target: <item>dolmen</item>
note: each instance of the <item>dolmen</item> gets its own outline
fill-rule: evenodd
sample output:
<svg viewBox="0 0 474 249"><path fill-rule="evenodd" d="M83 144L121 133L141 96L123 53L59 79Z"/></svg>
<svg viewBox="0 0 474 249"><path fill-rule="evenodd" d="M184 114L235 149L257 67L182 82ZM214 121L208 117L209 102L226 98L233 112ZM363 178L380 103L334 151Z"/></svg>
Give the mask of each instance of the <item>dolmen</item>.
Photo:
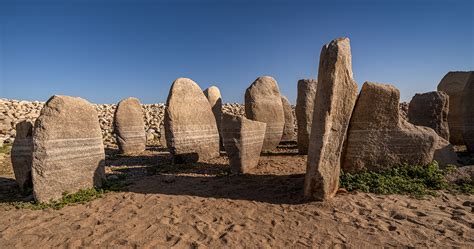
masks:
<svg viewBox="0 0 474 249"><path fill-rule="evenodd" d="M452 144L457 145L464 145L463 132L464 121L463 120L464 115L463 112L463 92L465 88L470 76L473 72L448 72L443 78L437 86L437 90L445 92L449 97L449 111L448 120L450 135L449 140Z"/></svg>
<svg viewBox="0 0 474 249"><path fill-rule="evenodd" d="M105 177L104 165L105 155L98 115L95 108L87 101L81 98L66 96L53 96L47 101L35 123L33 138L34 147L32 168L33 190L35 199L40 202L59 199L65 191L70 193L94 187L100 187Z"/></svg>
<svg viewBox="0 0 474 249"><path fill-rule="evenodd" d="M465 87L463 99L464 99L463 108L463 138L469 152L474 154L474 73L471 73L470 77Z"/></svg>
<svg viewBox="0 0 474 249"><path fill-rule="evenodd" d="M398 166L406 163L412 165L425 165L432 162L435 151L437 149L439 136L431 129L427 127L413 125L400 117L399 108L399 104L400 94L398 89L390 85L369 82L365 82L363 85L351 118L343 162L343 171L352 173L364 170L375 171L382 171L394 166Z"/></svg>
<svg viewBox="0 0 474 249"><path fill-rule="evenodd" d="M139 100L136 98L131 97L121 100L118 104L114 116L114 132L115 130L117 144L119 148L120 153L129 154L143 152L146 146L146 138L144 116L143 110Z"/></svg>
<svg viewBox="0 0 474 249"><path fill-rule="evenodd" d="M448 115L449 109L449 98L446 93L437 91L432 92L417 94L413 97L409 104L408 113L408 121L414 125L430 127L440 136L448 141L449 139Z"/></svg>
<svg viewBox="0 0 474 249"><path fill-rule="evenodd" d="M332 198L336 193L339 187L340 165L342 149L352 111L356 101L358 89L357 85L353 78L351 59L350 42L348 38L340 38L332 41L324 46L321 51L318 75L318 82L314 105L315 106L313 116L308 154L307 169L305 179L304 192L305 198L323 201Z"/></svg>
<svg viewBox="0 0 474 249"><path fill-rule="evenodd" d="M11 160L16 181L22 192L29 188L32 188L32 179L31 175L33 155L33 123L26 120L24 120L16 124L16 136L12 146L11 153Z"/></svg>
<svg viewBox="0 0 474 249"><path fill-rule="evenodd" d="M287 98L285 96L281 96L282 105L284 113L284 126L281 141L284 142L294 141L294 129L295 131L293 113L291 105Z"/></svg>
<svg viewBox="0 0 474 249"><path fill-rule="evenodd" d="M311 129L316 91L317 85L317 80L313 79L302 79L298 81L297 88L297 98L296 102L295 113L297 121L297 141L298 153L302 155L308 154L309 138Z"/></svg>
<svg viewBox="0 0 474 249"><path fill-rule="evenodd" d="M237 174L242 173L251 173L257 166L262 148L266 129L266 123L255 121L242 117L230 114L223 114L222 125L222 133L224 146L230 161L230 165L231 173Z"/></svg>
<svg viewBox="0 0 474 249"><path fill-rule="evenodd" d="M267 152L276 148L279 144L282 138L285 121L284 113L279 88L275 79L268 76L258 77L246 90L245 95L245 113L247 118L252 120L266 123L266 127L265 138L263 144L262 151Z"/></svg>
<svg viewBox="0 0 474 249"><path fill-rule="evenodd" d="M164 123L167 146L173 157L175 163L181 163L194 162L211 159L219 156L219 135L216 120L212 111L209 102L200 87L192 80L188 78L178 78L173 83L170 90L167 101L164 118Z"/></svg>
<svg viewBox="0 0 474 249"><path fill-rule="evenodd" d="M222 99L221 94L219 88L215 86L212 86L204 90L204 94L208 100L211 106L212 111L216 120L217 128L219 133L220 139L220 143L222 144L221 126L222 114Z"/></svg>

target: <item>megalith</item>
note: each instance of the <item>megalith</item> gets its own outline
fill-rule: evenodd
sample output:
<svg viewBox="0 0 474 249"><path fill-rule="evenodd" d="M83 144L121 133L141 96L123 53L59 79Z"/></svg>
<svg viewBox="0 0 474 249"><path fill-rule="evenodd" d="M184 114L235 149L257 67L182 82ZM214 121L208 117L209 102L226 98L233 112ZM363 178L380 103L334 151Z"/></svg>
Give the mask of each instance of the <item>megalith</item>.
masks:
<svg viewBox="0 0 474 249"><path fill-rule="evenodd" d="M249 173L256 168L259 161L261 151L265 135L266 123L250 120L246 118L230 114L223 114L222 125L222 133L224 146L230 161L231 173Z"/></svg>
<svg viewBox="0 0 474 249"><path fill-rule="evenodd" d="M283 142L293 141L294 139L294 135L295 129L294 124L293 111L290 103L286 97L281 95L281 99L284 113L284 123L283 134L281 140Z"/></svg>
<svg viewBox="0 0 474 249"><path fill-rule="evenodd" d="M33 152L33 123L30 121L24 120L16 124L16 136L12 146L11 153L11 160L16 181L21 190L23 191L29 188L33 187L32 182L31 172L32 168Z"/></svg>
<svg viewBox="0 0 474 249"><path fill-rule="evenodd" d="M464 145L463 136L463 96L463 92L470 75L473 72L448 72L443 78L438 85L437 90L445 92L449 97L449 106L448 123L450 134L449 140L452 144L457 145Z"/></svg>
<svg viewBox="0 0 474 249"><path fill-rule="evenodd" d="M116 139L120 152L124 154L138 153L144 151L146 146L146 138L144 116L142 107L138 99L130 97L122 100L118 104L114 116L114 128L116 136Z"/></svg>
<svg viewBox="0 0 474 249"><path fill-rule="evenodd" d="M211 106L211 108L215 118L217 127L219 133L220 139L220 143L222 144L221 126L222 114L222 101L221 94L219 88L215 86L212 86L204 90L204 94L208 100Z"/></svg>
<svg viewBox="0 0 474 249"><path fill-rule="evenodd" d="M89 102L81 98L66 96L53 96L47 101L35 123L33 138L34 145L32 171L33 187L35 199L40 202L59 199L65 191L71 193L85 188L100 187L105 177L104 165L105 155L101 131L96 110Z"/></svg>
<svg viewBox="0 0 474 249"><path fill-rule="evenodd" d="M314 110L311 131L305 180L304 193L306 198L323 201L332 198L336 193L338 189L341 164L341 155L347 130L358 92L357 85L353 78L351 58L350 42L348 38L338 38L323 46L320 57L317 89L314 104Z"/></svg>
<svg viewBox="0 0 474 249"><path fill-rule="evenodd" d="M168 97L165 112L164 123L167 146L174 158L174 162L178 163L193 162L214 158L219 156L219 136L216 121L209 102L198 85L193 80L186 78L177 78L172 85Z"/></svg>
<svg viewBox="0 0 474 249"><path fill-rule="evenodd" d="M316 79L302 79L298 81L297 90L297 98L295 110L295 113L297 121L297 142L298 150L299 154L304 155L308 154L309 138L312 124L315 96L316 95L317 81Z"/></svg>
<svg viewBox="0 0 474 249"><path fill-rule="evenodd" d="M449 140L448 116L449 108L449 98L446 93L437 91L432 92L417 94L413 97L409 104L408 115L408 121L415 125L421 126L425 126L433 129L438 135L447 140Z"/></svg>
<svg viewBox="0 0 474 249"><path fill-rule="evenodd" d="M382 171L394 166L398 166L405 163L413 165L424 165L431 162L438 142L438 135L430 128L414 125L401 118L399 112L399 106L400 92L394 86L376 83L366 82L363 85L351 118L346 145L343 163L343 168L345 172L356 172L364 170L377 171Z"/></svg>
<svg viewBox="0 0 474 249"><path fill-rule="evenodd" d="M276 81L272 77L266 76L257 78L246 90L245 95L245 113L247 118L252 120L266 123L266 127L265 138L263 143L262 152L270 151L276 148L280 142L282 137L285 121L284 113L279 88Z"/></svg>
<svg viewBox="0 0 474 249"><path fill-rule="evenodd" d="M474 153L474 73L472 73L465 87L463 99L464 99L462 108L464 120L463 118L463 138L469 152Z"/></svg>

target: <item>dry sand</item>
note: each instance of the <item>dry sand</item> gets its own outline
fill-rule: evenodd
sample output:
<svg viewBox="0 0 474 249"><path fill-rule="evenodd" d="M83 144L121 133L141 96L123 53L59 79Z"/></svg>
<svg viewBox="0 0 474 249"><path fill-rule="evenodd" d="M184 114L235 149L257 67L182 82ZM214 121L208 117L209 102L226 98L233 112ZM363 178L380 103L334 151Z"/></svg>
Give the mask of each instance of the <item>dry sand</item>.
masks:
<svg viewBox="0 0 474 249"><path fill-rule="evenodd" d="M224 157L205 163L184 165L169 173L156 173L154 169L166 168L170 161L169 155L155 148L142 154L129 157L108 157L107 162L109 174L127 174L128 187L125 191L108 193L103 197L86 204L72 205L59 210L50 209L37 211L25 209L17 209L8 204L0 205L0 248L85 247L136 247L145 248L164 247L187 248L205 247L218 248L295 248L318 247L326 248L391 247L453 247L474 248L474 196L454 195L441 192L439 197L427 197L422 200L396 195L385 196L362 193L340 193L331 203L305 202L302 194L306 157L297 155L293 146L262 156L257 173L251 175L239 176L225 175L228 160ZM0 201L5 202L12 185L11 175L8 170L2 170Z"/></svg>

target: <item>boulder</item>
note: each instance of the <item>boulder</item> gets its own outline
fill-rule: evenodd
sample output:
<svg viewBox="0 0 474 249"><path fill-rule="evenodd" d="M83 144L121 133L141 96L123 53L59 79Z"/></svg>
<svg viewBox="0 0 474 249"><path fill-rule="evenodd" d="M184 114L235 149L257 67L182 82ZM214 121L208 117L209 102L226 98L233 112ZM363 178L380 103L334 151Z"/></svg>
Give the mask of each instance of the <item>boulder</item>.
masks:
<svg viewBox="0 0 474 249"><path fill-rule="evenodd" d="M126 154L144 152L147 138L146 136L143 110L138 98L128 98L120 101L117 106L114 116L114 132L115 130L117 144L121 153Z"/></svg>
<svg viewBox="0 0 474 249"><path fill-rule="evenodd" d="M246 90L245 95L245 113L247 118L252 120L267 123L266 127L265 138L263 143L262 152L270 151L276 148L280 142L282 137L285 120L280 92L276 80L268 76L258 77Z"/></svg>
<svg viewBox="0 0 474 249"><path fill-rule="evenodd" d="M308 153L309 139L311 129L313 114L315 97L316 93L317 84L317 80L313 79L302 79L298 81L298 89L296 105L295 109L295 113L297 121L297 142L298 150L299 154L305 155Z"/></svg>
<svg viewBox="0 0 474 249"><path fill-rule="evenodd" d="M463 91L469 78L469 75L473 72L448 72L443 78L438 85L437 90L445 92L449 97L449 111L448 120L450 135L450 142L455 145L464 145L463 137L462 133L463 122L462 103L463 95Z"/></svg>
<svg viewBox="0 0 474 249"><path fill-rule="evenodd" d="M11 160L16 182L22 191L27 189L33 187L32 182L31 172L32 168L33 152L33 123L29 121L24 120L16 124L16 137L13 143L11 151Z"/></svg>
<svg viewBox="0 0 474 249"><path fill-rule="evenodd" d="M33 138L34 145L32 171L33 186L35 199L40 202L59 199L65 191L71 193L82 189L86 189L100 186L105 178L104 164L105 156L100 127L96 110L90 103L83 99L77 97L61 96L53 96L47 101L35 123Z"/></svg>
<svg viewBox="0 0 474 249"><path fill-rule="evenodd" d="M392 86L377 83L365 82L363 86L351 118L343 163L343 171L352 173L364 170L377 171L385 170L391 167L396 166L406 163L414 165L424 165L432 162L434 153L437 146L439 136L432 129L421 126L416 126L400 118L399 109L399 101L400 95L399 90Z"/></svg>
<svg viewBox="0 0 474 249"><path fill-rule="evenodd" d="M425 126L433 129L438 135L449 141L448 113L449 109L449 98L446 93L437 91L425 93L419 94L417 93L412 99L409 104L408 113L408 121L415 125L421 126Z"/></svg>
<svg viewBox="0 0 474 249"><path fill-rule="evenodd" d="M463 97L463 108L462 106L463 114L463 138L469 152L474 153L474 73L472 73L465 87Z"/></svg>
<svg viewBox="0 0 474 249"><path fill-rule="evenodd" d="M208 100L211 106L211 108L215 118L220 138L220 143L222 144L221 126L222 112L222 100L220 90L216 86L212 86L204 90L204 94Z"/></svg>
<svg viewBox="0 0 474 249"><path fill-rule="evenodd" d="M449 141L441 137L438 137L438 139L433 158L433 160L437 161L440 168L444 168L449 165L453 165L458 166L460 165L459 160L459 158L455 150L453 145L449 143Z"/></svg>
<svg viewBox="0 0 474 249"><path fill-rule="evenodd" d="M262 122L254 121L238 116L230 114L223 114L222 125L222 133L225 149L230 160L231 173L249 173L257 167L265 135L266 124Z"/></svg>
<svg viewBox="0 0 474 249"><path fill-rule="evenodd" d="M304 193L306 198L323 201L332 198L338 190L339 182L341 154L347 130L358 92L357 85L353 78L351 59L350 42L348 38L340 38L332 41L324 46L321 51L318 78L318 82L314 105L314 109L308 154L308 161L305 179Z"/></svg>
<svg viewBox="0 0 474 249"><path fill-rule="evenodd" d="M201 89L195 82L187 78L178 78L173 82L168 96L165 113L164 122L167 146L174 157L174 162L178 163L187 162L194 162L214 158L219 156L219 136L215 118L208 101Z"/></svg>
<svg viewBox="0 0 474 249"><path fill-rule="evenodd" d="M294 139L294 129L295 131L293 113L291 105L287 98L285 96L281 96L281 98L284 114L284 123L283 134L281 140L281 141L286 142L295 140Z"/></svg>

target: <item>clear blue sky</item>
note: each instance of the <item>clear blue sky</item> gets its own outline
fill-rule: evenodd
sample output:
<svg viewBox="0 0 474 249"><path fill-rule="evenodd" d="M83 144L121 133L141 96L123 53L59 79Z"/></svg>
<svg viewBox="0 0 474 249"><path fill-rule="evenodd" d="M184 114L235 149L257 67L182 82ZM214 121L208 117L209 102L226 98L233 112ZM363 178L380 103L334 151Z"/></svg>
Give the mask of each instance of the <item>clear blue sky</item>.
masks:
<svg viewBox="0 0 474 249"><path fill-rule="evenodd" d="M244 91L258 76L269 75L276 79L283 94L295 104L297 80L301 78L316 78L321 46L335 38L347 35L351 40L354 76L360 87L365 80L392 84L399 88L403 99L408 100L416 93L434 90L445 73L451 70L474 70L474 1L436 1L422 0L400 1L205 1L150 1L78 0L48 1L0 0L0 97L31 100L46 100L53 94L80 96L96 103L114 103L128 96L138 97L145 103L165 102L171 82L178 77L192 77L203 89L216 84L221 90L224 102L243 102Z"/></svg>

